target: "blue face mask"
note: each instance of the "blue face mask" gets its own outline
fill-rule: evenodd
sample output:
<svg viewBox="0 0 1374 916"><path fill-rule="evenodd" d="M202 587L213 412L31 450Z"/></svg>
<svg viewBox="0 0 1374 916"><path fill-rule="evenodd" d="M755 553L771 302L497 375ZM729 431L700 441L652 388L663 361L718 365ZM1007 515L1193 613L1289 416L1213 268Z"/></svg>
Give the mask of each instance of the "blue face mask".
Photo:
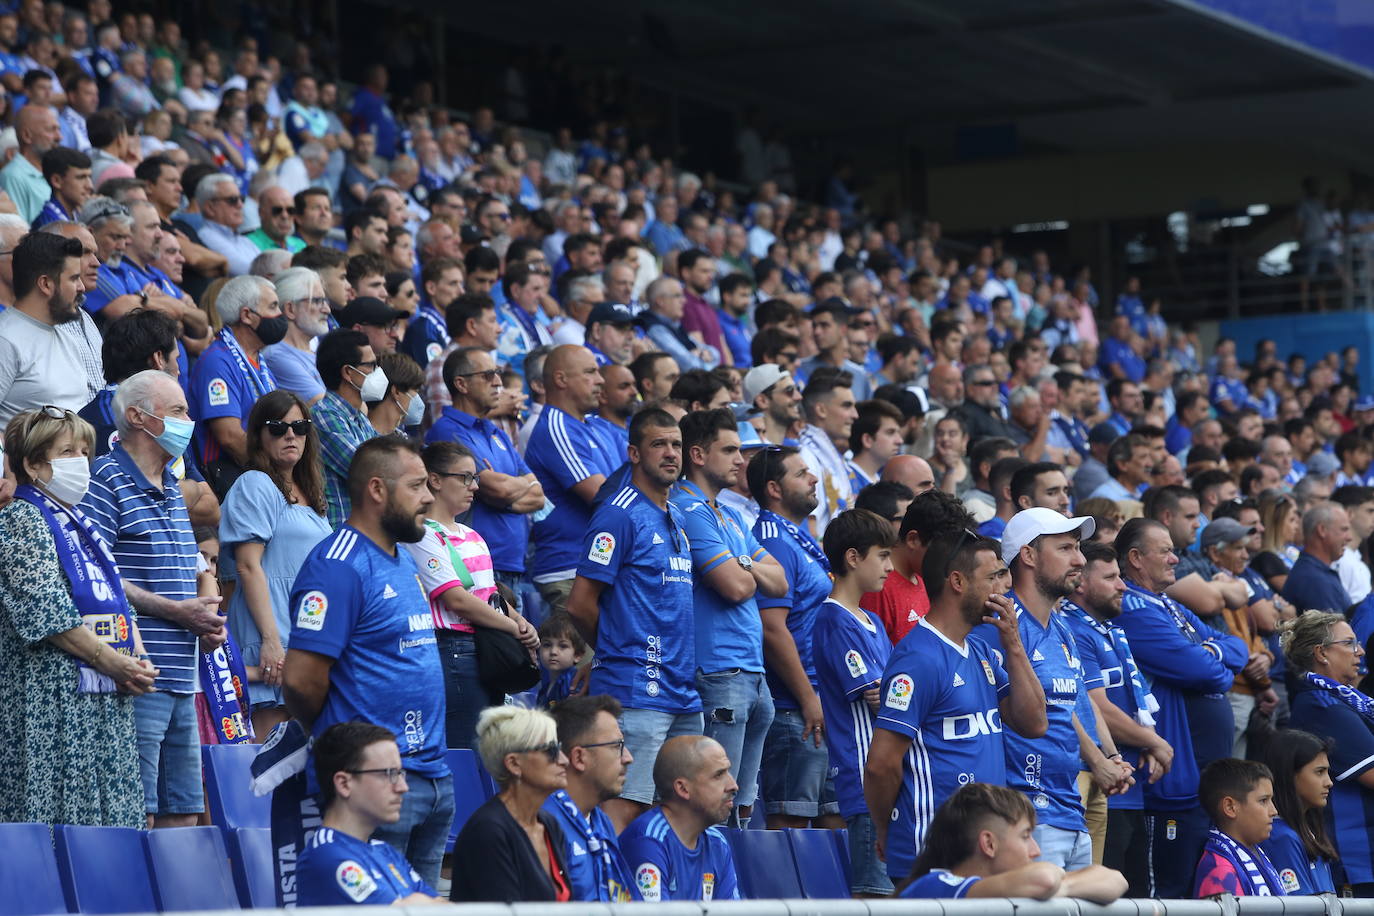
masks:
<svg viewBox="0 0 1374 916"><path fill-rule="evenodd" d="M182 456L191 441L196 426L193 421L170 416L160 417L139 408L146 415L155 417L163 423L164 428L161 434L153 435L155 440L172 459Z"/></svg>
<svg viewBox="0 0 1374 916"><path fill-rule="evenodd" d="M418 394L413 395L406 410L404 418L401 425L406 428L419 426L422 422L424 417L425 405L423 400Z"/></svg>

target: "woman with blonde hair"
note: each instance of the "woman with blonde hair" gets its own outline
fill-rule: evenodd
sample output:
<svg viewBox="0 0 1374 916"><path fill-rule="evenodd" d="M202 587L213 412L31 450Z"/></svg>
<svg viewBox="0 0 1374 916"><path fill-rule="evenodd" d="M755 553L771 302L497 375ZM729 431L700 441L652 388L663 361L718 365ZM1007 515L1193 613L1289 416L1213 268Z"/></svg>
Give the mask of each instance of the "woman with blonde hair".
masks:
<svg viewBox="0 0 1374 916"><path fill-rule="evenodd" d="M1301 531L1301 516L1296 501L1288 494L1276 488L1261 493L1258 502L1261 524L1263 528L1260 551L1251 558L1249 565L1262 576L1271 589L1277 593L1282 589L1290 570L1300 551Z"/></svg>

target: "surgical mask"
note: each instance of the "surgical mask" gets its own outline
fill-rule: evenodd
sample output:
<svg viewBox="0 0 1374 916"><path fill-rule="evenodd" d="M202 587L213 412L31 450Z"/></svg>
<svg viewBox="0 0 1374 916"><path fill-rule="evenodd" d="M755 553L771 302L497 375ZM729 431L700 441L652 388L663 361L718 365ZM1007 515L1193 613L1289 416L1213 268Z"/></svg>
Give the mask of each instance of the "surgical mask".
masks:
<svg viewBox="0 0 1374 916"><path fill-rule="evenodd" d="M182 455L191 441L195 427L194 421L171 416L161 417L139 408L145 415L157 418L163 423L164 428L162 433L152 436L155 440L172 459Z"/></svg>
<svg viewBox="0 0 1374 916"><path fill-rule="evenodd" d="M255 331L264 346L270 346L279 342L285 337L289 326L288 320L283 314L273 317L260 317L259 323Z"/></svg>
<svg viewBox="0 0 1374 916"><path fill-rule="evenodd" d="M81 502L88 490L90 482L90 467L87 458L78 456L53 459L49 462L52 470L52 475L49 481L41 483L42 488L59 501L68 505L75 505Z"/></svg>
<svg viewBox="0 0 1374 916"><path fill-rule="evenodd" d="M408 406L405 411L405 415L401 425L408 428L420 425L424 416L424 403L418 394L414 394L411 398Z"/></svg>
<svg viewBox="0 0 1374 916"><path fill-rule="evenodd" d="M364 402L369 403L380 401L384 396L389 382L382 368L376 367L365 378L361 386L358 386L361 398Z"/></svg>

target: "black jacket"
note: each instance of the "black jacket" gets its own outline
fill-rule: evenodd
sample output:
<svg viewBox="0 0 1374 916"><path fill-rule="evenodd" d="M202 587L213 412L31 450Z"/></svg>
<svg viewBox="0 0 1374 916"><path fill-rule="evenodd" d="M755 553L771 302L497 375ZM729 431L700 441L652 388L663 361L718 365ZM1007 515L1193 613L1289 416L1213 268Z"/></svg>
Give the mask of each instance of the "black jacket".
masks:
<svg viewBox="0 0 1374 916"><path fill-rule="evenodd" d="M455 902L501 902L552 901L556 899L554 882L544 869L525 831L514 819L500 797L493 797L472 813L456 840L452 856L452 878L450 899ZM564 859L564 838L555 818L541 809L538 816L548 835L553 852L555 866L563 876L564 882L571 888Z"/></svg>

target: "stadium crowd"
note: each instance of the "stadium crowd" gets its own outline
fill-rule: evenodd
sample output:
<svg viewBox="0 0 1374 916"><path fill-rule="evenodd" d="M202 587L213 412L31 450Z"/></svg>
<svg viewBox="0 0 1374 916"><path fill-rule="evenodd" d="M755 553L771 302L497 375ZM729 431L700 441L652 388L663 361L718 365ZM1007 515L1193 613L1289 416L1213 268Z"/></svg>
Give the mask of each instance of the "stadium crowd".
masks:
<svg viewBox="0 0 1374 916"><path fill-rule="evenodd" d="M1358 394L1356 348L1307 362L1264 340L1252 355L1221 339L1209 355L1131 280L1115 303L1101 301L1088 274L990 240L965 261L935 223L869 219L839 172L821 206L795 200L759 165L746 201L597 123L581 139L562 127L542 159L482 107L469 122L412 99L395 115L385 66L372 65L344 109L337 83L241 43L226 73L215 49L187 50L173 20L30 0L0 15L0 77L7 101L0 141L0 423L5 426L0 525L0 718L13 758L0 772L0 820L164 828L204 818L200 745L313 735L312 767L298 777L323 814L302 850L300 904L436 898L455 804L445 749L474 748L500 791L462 826L450 864L452 900L724 899L740 894L729 845L716 825L847 828L855 895L1188 897L1374 891L1374 710L1362 657L1374 627L1368 538L1374 533L1374 396ZM742 135L741 156L765 160L757 136Z"/></svg>

